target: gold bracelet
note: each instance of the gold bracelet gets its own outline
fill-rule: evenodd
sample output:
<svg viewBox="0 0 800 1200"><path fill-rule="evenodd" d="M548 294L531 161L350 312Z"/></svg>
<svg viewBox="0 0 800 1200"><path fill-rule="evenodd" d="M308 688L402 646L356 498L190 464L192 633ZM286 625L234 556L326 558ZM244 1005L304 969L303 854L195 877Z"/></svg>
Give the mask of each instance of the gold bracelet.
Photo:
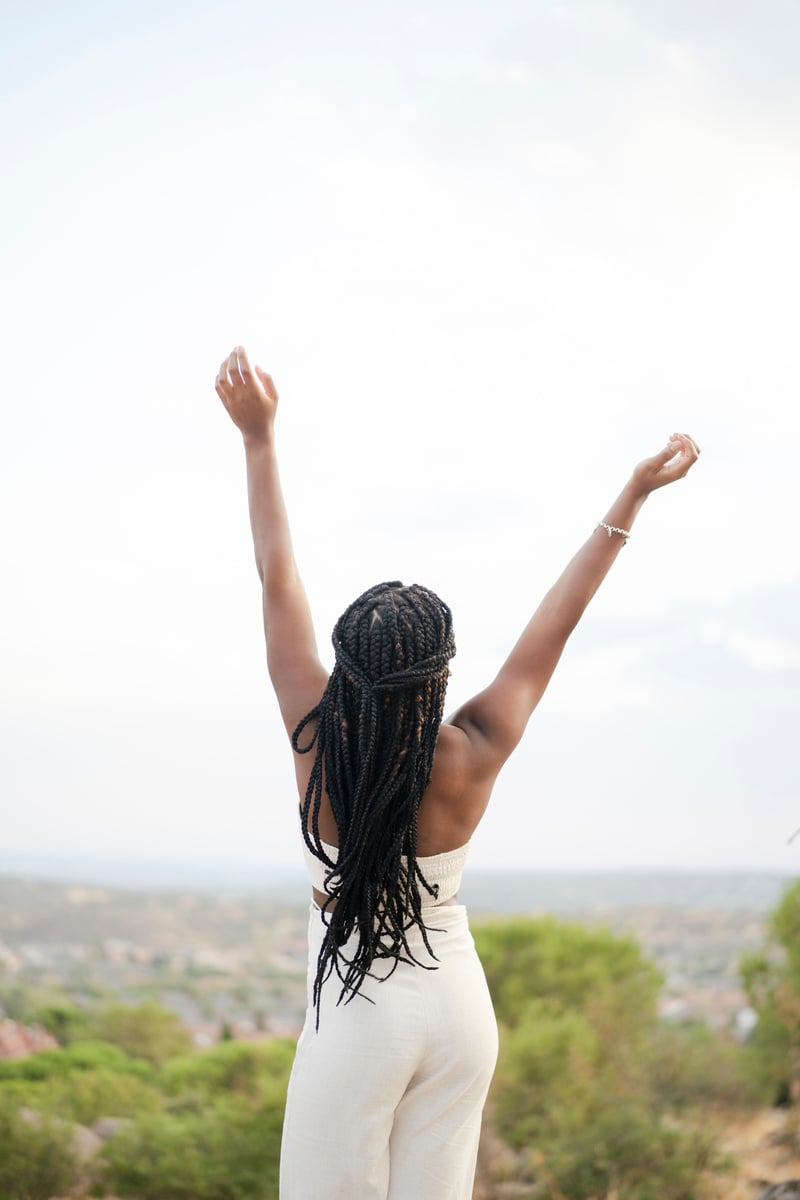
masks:
<svg viewBox="0 0 800 1200"><path fill-rule="evenodd" d="M630 532L620 528L612 526L603 521L599 521L595 527L595 530L602 528L606 530L610 539L612 533L616 533L623 537L625 545L630 536Z"/></svg>

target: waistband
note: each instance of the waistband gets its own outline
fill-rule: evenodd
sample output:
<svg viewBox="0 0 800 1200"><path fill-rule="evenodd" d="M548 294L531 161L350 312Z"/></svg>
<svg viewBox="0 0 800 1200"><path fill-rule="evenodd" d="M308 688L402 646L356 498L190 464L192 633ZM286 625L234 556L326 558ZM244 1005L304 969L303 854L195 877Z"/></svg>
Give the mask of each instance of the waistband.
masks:
<svg viewBox="0 0 800 1200"><path fill-rule="evenodd" d="M465 905L447 903L434 908L423 910L423 917L428 938L432 946L436 940L464 933L469 935L468 911ZM322 911L313 899L309 907L309 940L321 942L326 929ZM411 947L419 946L424 948L423 930L416 924L412 924L406 932L407 939Z"/></svg>

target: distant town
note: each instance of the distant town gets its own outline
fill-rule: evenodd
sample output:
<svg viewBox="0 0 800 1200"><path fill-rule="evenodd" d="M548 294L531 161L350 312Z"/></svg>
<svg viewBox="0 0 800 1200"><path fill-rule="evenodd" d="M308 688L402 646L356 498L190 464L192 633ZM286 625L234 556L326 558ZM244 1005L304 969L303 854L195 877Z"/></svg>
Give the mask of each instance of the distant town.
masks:
<svg viewBox="0 0 800 1200"><path fill-rule="evenodd" d="M307 906L303 882L271 876L262 893L226 890L140 889L18 878L0 878L0 1015L14 1021L14 996L29 990L60 995L76 1004L156 1002L176 1013L201 1047L222 1037L294 1036L299 1030L304 1014ZM463 891L475 922L510 912L550 912L563 919L603 925L636 938L664 973L661 1014L671 1019L695 1019L746 1034L750 1020L737 969L742 954L762 944L766 912L780 897L782 879L776 874L752 872L699 873L657 872L473 872ZM13 1030L6 1024L4 1042L14 1042Z"/></svg>

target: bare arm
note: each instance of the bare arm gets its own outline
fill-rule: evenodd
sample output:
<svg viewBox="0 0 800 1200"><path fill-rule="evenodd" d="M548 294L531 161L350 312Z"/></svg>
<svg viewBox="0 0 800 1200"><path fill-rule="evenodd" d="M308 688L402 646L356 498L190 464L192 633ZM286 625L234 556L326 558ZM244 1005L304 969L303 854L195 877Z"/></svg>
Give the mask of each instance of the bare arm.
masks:
<svg viewBox="0 0 800 1200"><path fill-rule="evenodd" d="M568 639L623 546L625 538L600 526L590 535L537 608L493 683L457 711L450 721L468 736L473 770L477 779L492 781L520 739L529 718L545 690ZM606 525L629 531L650 492L686 475L700 452L690 437L676 433L664 451L640 463L605 517Z"/></svg>
<svg viewBox="0 0 800 1200"><path fill-rule="evenodd" d="M257 569L263 588L263 609L269 673L287 730L290 734L304 715L316 705L326 685L328 675L320 661L307 596L295 561L289 524L280 482L275 442L275 423L278 395L271 377L258 367L252 368L243 347L237 347L221 365L215 386L220 399L243 436L246 461L250 517Z"/></svg>

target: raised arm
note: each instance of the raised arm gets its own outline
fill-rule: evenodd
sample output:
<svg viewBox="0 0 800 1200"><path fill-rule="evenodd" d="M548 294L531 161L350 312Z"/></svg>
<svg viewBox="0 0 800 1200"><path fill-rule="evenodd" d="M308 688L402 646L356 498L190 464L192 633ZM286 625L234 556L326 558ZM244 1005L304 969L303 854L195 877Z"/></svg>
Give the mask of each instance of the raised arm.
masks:
<svg viewBox="0 0 800 1200"><path fill-rule="evenodd" d="M492 781L520 739L529 718L545 690L568 639L620 551L640 509L651 492L686 475L700 452L694 441L686 435L675 433L662 451L640 463L604 518L567 566L534 613L493 683L461 707L449 721L468 735L475 776Z"/></svg>
<svg viewBox="0 0 800 1200"><path fill-rule="evenodd" d="M237 346L221 365L214 387L232 420L242 434L245 449L250 517L257 569L263 588L263 611L269 673L288 733L317 704L329 678L319 658L308 601L294 556L289 524L279 477L275 443L275 418L279 398L272 379L259 366L251 367L245 349Z"/></svg>

